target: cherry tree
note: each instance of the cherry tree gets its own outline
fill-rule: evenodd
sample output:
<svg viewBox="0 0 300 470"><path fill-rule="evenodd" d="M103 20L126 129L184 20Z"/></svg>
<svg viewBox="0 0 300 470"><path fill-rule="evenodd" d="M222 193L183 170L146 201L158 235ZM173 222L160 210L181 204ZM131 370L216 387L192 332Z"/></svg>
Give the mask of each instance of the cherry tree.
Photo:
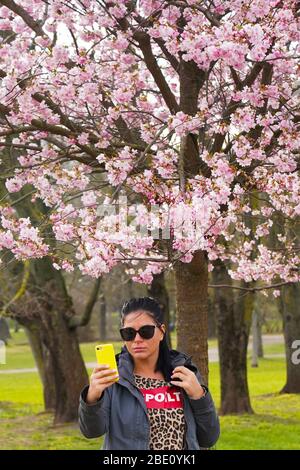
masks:
<svg viewBox="0 0 300 470"><path fill-rule="evenodd" d="M57 270L77 270L96 279L123 262L133 280L150 284L154 275L170 269L175 271L178 320L178 348L192 353L207 378L207 300L208 276L217 262L225 263L231 280L249 285L258 281L278 296L282 285L299 282L299 249L297 227L300 212L299 183L299 3L295 0L227 0L200 0L172 1L152 0L107 2L100 0L71 0L66 3L54 0L8 0L0 2L1 31L0 64L2 82L0 100L0 144L5 150L2 165L7 193L1 203L0 247L4 253L8 250L19 260L49 257ZM20 217L17 210L19 192L30 187L26 194L32 203L41 201L48 210L37 224L29 217ZM268 243L269 233L279 216L282 221L272 244Z"/></svg>

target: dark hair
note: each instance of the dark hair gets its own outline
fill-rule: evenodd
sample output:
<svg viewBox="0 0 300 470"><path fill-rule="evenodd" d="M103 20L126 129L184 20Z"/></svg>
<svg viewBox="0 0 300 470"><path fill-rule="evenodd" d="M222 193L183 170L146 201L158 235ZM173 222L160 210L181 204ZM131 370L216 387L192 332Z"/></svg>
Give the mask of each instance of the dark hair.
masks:
<svg viewBox="0 0 300 470"><path fill-rule="evenodd" d="M126 315L135 311L142 310L151 316L159 328L163 322L163 313L157 300L151 297L141 297L139 298L132 298L124 303L121 310L121 325L123 326ZM160 341L159 350L159 355L155 370L155 372L159 370L163 373L166 381L171 381L172 369L170 351L169 347L167 342L166 333L164 333L164 338Z"/></svg>

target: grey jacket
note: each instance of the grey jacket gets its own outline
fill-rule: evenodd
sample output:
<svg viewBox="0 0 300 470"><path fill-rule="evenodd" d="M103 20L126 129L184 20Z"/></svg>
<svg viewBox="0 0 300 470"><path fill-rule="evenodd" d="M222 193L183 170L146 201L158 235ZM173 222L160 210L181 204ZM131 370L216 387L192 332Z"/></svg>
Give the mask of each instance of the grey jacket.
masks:
<svg viewBox="0 0 300 470"><path fill-rule="evenodd" d="M86 438L94 438L105 435L103 450L132 450L149 449L149 443L150 425L147 410L142 393L135 387L133 372L133 363L125 345L120 353L116 355L119 375L119 381L106 389L99 400L94 404L89 404L85 402L88 386L82 390L79 402L79 422L80 430ZM185 444L186 449L195 450L213 446L217 440L220 432L219 421L210 392L206 388L206 395L196 400L190 398L182 388L184 399L184 414L186 423ZM173 368L183 365L194 371L200 384L204 383L196 366L189 360L187 355L171 349L171 360Z"/></svg>

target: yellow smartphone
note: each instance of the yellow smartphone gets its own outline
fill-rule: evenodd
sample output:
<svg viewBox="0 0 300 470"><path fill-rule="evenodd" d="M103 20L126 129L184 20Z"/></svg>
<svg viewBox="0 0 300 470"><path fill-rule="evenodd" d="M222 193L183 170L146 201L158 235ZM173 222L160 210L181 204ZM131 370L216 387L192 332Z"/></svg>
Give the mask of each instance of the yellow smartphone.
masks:
<svg viewBox="0 0 300 470"><path fill-rule="evenodd" d="M112 369L118 370L116 361L114 348L113 344L99 344L101 345L96 345L95 348L96 356L98 364L107 364ZM119 381L119 378L116 378L115 381Z"/></svg>

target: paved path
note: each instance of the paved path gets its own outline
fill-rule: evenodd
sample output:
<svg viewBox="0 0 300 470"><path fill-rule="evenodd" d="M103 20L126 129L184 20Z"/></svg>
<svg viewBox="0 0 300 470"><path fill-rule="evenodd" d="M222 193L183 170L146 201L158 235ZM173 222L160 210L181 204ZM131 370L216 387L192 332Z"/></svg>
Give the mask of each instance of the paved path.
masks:
<svg viewBox="0 0 300 470"><path fill-rule="evenodd" d="M263 345L272 344L283 344L284 340L282 335L263 335ZM13 374L28 373L37 372L37 367L31 368L13 369L1 370L1 364L0 367L0 374ZM210 348L208 353L209 357L209 362L218 362L219 360L218 350L217 347ZM265 354L263 358L284 358L286 355L279 353L272 354ZM95 362L86 362L85 364L87 368L93 368L98 364ZM248 351L251 351L252 347L252 339L250 336Z"/></svg>

